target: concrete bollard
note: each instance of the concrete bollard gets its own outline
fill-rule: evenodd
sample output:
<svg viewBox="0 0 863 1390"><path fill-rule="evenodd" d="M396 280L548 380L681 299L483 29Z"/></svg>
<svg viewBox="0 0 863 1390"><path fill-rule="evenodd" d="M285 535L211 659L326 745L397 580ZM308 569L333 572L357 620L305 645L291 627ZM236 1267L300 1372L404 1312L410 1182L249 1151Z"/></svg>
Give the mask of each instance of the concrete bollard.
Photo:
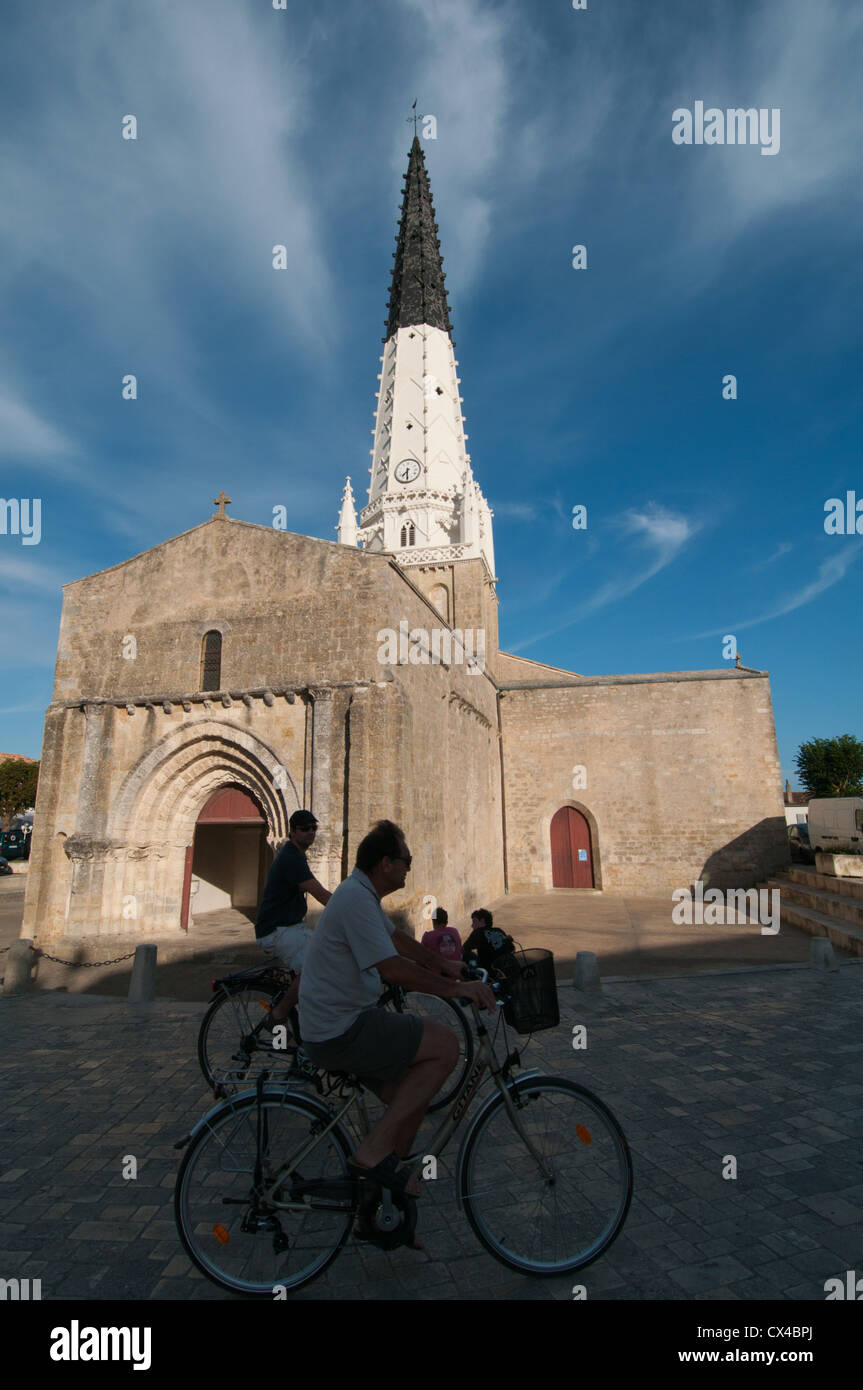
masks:
<svg viewBox="0 0 863 1390"><path fill-rule="evenodd" d="M4 978L3 995L22 994L31 991L33 987L32 972L38 956L32 951L33 941L27 938L18 938L9 948Z"/></svg>
<svg viewBox="0 0 863 1390"><path fill-rule="evenodd" d="M833 971L839 971L839 964L831 941L825 937L815 937L810 944L810 962L813 967Z"/></svg>
<svg viewBox="0 0 863 1390"><path fill-rule="evenodd" d="M132 1003L147 1002L155 999L157 948L156 944L144 944L136 947L128 994L128 1002Z"/></svg>
<svg viewBox="0 0 863 1390"><path fill-rule="evenodd" d="M586 991L595 991L601 989L601 981L596 957L594 953L586 951L579 951L576 956L573 978L573 985L577 990Z"/></svg>

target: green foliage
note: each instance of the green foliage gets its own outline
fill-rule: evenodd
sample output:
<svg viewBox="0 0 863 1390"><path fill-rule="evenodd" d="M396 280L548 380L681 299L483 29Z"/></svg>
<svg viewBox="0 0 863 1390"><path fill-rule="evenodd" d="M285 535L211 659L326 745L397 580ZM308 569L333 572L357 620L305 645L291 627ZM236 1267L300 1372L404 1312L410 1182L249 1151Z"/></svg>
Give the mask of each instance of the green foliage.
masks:
<svg viewBox="0 0 863 1390"><path fill-rule="evenodd" d="M863 743L852 735L846 734L834 739L817 738L801 746L797 754L796 765L802 786L812 798L842 797L863 795Z"/></svg>
<svg viewBox="0 0 863 1390"><path fill-rule="evenodd" d="M11 817L36 804L35 800L40 766L39 762L27 763L12 759L7 759L0 763L0 816Z"/></svg>

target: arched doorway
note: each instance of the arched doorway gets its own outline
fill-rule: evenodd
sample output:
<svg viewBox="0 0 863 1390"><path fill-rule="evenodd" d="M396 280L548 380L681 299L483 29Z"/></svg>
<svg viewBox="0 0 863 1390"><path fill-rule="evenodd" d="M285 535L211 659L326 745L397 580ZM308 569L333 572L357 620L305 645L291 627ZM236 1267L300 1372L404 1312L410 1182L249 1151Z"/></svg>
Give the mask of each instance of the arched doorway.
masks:
<svg viewBox="0 0 863 1390"><path fill-rule="evenodd" d="M550 831L553 887L578 888L594 888L590 830L586 817L572 806L564 806L558 810L552 818Z"/></svg>
<svg viewBox="0 0 863 1390"><path fill-rule="evenodd" d="M234 908L251 912L260 900L266 873L273 856L266 837L267 824L264 812L250 793L240 786L230 785L219 789L210 796L197 817L193 844L186 851L180 926L187 931L192 908L196 916L225 908Z"/></svg>

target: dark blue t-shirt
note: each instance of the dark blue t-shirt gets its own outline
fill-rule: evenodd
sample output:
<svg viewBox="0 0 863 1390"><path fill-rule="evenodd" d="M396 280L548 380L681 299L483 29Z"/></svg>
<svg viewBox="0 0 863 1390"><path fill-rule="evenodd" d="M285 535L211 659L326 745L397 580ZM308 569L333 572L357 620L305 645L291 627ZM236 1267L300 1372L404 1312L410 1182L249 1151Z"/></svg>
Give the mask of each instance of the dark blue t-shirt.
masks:
<svg viewBox="0 0 863 1390"><path fill-rule="evenodd" d="M277 852L269 871L263 897L258 910L255 926L256 938L262 938L272 933L277 927L298 924L304 920L307 910L306 895L299 890L299 884L307 882L314 877L305 855L289 841Z"/></svg>

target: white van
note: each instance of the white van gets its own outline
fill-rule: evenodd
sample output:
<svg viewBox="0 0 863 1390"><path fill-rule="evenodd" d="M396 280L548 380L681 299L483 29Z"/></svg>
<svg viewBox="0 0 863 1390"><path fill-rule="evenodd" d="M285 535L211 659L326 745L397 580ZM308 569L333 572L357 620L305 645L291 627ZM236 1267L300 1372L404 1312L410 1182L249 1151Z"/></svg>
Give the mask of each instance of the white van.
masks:
<svg viewBox="0 0 863 1390"><path fill-rule="evenodd" d="M841 852L840 847L850 846L863 851L863 797L845 797L810 800L808 822L811 850L827 852Z"/></svg>

